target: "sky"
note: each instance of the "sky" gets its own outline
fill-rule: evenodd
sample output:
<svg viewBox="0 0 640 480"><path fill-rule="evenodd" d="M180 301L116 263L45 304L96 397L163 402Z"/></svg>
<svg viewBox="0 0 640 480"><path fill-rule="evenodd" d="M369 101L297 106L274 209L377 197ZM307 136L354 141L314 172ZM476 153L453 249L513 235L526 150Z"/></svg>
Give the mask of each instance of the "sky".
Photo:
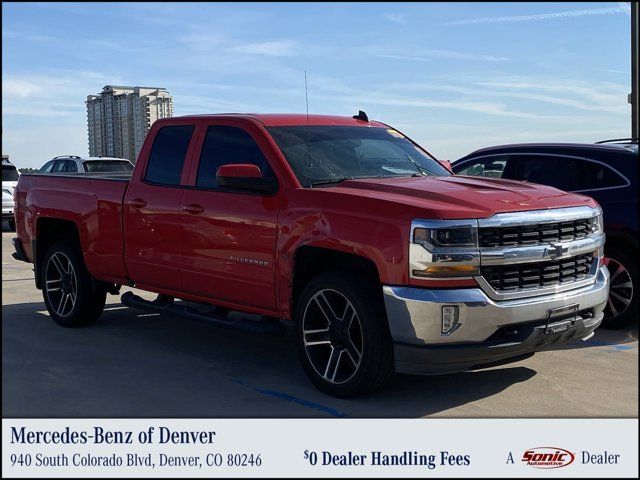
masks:
<svg viewBox="0 0 640 480"><path fill-rule="evenodd" d="M85 97L100 92L105 84L164 87L174 96L174 115L232 112L305 112L304 74L307 70L309 113L352 115L363 109L369 117L393 125L440 159L454 160L478 148L505 143L536 141L567 141L586 142L630 136L631 110L626 98L630 90L630 2L594 3L320 3L179 3L2 3L2 151L19 167L39 167L54 156L65 154L88 155Z"/></svg>

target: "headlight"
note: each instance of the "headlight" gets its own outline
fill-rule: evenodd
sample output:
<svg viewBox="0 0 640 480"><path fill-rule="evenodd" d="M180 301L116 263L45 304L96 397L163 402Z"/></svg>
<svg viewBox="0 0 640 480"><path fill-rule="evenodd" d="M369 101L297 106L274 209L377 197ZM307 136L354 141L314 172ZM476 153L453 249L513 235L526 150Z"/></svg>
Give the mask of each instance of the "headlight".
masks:
<svg viewBox="0 0 640 480"><path fill-rule="evenodd" d="M448 247L477 247L477 229L473 227L455 227L451 228L435 228L431 229L423 228L414 228L413 242L422 245L426 248L431 251L437 248Z"/></svg>
<svg viewBox="0 0 640 480"><path fill-rule="evenodd" d="M477 220L423 220L413 221L410 251L410 273L412 277L431 278L470 277L478 274L479 262L478 235Z"/></svg>
<svg viewBox="0 0 640 480"><path fill-rule="evenodd" d="M603 222L603 214L601 209L599 207L598 212L599 212L596 216L592 218L591 229L593 233L602 233L604 229Z"/></svg>

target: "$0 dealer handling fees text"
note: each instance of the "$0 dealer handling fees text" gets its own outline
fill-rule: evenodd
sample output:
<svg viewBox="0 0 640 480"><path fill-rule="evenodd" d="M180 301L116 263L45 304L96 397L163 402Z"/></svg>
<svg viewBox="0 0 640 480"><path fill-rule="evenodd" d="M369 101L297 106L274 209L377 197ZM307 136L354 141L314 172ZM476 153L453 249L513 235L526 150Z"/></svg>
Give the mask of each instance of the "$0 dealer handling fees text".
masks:
<svg viewBox="0 0 640 480"><path fill-rule="evenodd" d="M328 451L321 451L305 450L303 455L305 460L313 466L422 466L432 470L439 466L453 467L458 466L469 466L471 463L470 454L457 454L446 451L441 451L437 454L426 454L416 451L405 451L391 454L380 451L372 451L366 454L349 451L345 453L336 453Z"/></svg>

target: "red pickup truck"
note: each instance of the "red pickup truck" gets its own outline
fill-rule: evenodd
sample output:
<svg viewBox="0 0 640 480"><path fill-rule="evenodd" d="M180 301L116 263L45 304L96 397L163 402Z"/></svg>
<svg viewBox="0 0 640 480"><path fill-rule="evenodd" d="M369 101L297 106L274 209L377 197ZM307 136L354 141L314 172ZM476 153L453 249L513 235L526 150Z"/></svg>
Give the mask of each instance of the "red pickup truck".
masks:
<svg viewBox="0 0 640 480"><path fill-rule="evenodd" d="M205 319L232 326L269 330L279 320L294 321L301 361L312 382L323 391L336 396L352 396L381 388L395 371L422 374L456 372L521 359L550 344L590 336L602 320L610 279L602 260L604 240L600 207L591 198L522 182L454 176L425 150L391 126L368 119L363 112L353 117L289 115L228 114L189 116L159 120L152 126L131 176L116 174L22 175L16 187L16 258L34 263L35 280L52 318L62 326L86 325L100 317L107 293L117 294L123 285L159 294L153 303L128 292L121 299L127 305ZM233 311L252 315L242 320Z"/></svg>

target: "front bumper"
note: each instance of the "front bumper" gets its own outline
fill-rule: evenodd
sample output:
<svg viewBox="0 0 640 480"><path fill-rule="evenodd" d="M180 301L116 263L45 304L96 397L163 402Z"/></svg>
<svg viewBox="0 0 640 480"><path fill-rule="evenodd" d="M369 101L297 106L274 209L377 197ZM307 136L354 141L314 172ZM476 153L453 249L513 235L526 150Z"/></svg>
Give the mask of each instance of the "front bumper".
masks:
<svg viewBox="0 0 640 480"><path fill-rule="evenodd" d="M548 345L588 336L601 324L609 290L609 274L605 266L598 269L594 282L590 285L559 293L502 301L493 301L480 288L466 289L427 289L384 286L383 291L391 335L393 339L396 371L406 373L434 374L468 370L527 356ZM459 323L451 334L445 335L441 333L442 306L458 306ZM550 311L564 307L576 304L578 313L548 319ZM552 326L560 324L562 328L546 328Z"/></svg>

